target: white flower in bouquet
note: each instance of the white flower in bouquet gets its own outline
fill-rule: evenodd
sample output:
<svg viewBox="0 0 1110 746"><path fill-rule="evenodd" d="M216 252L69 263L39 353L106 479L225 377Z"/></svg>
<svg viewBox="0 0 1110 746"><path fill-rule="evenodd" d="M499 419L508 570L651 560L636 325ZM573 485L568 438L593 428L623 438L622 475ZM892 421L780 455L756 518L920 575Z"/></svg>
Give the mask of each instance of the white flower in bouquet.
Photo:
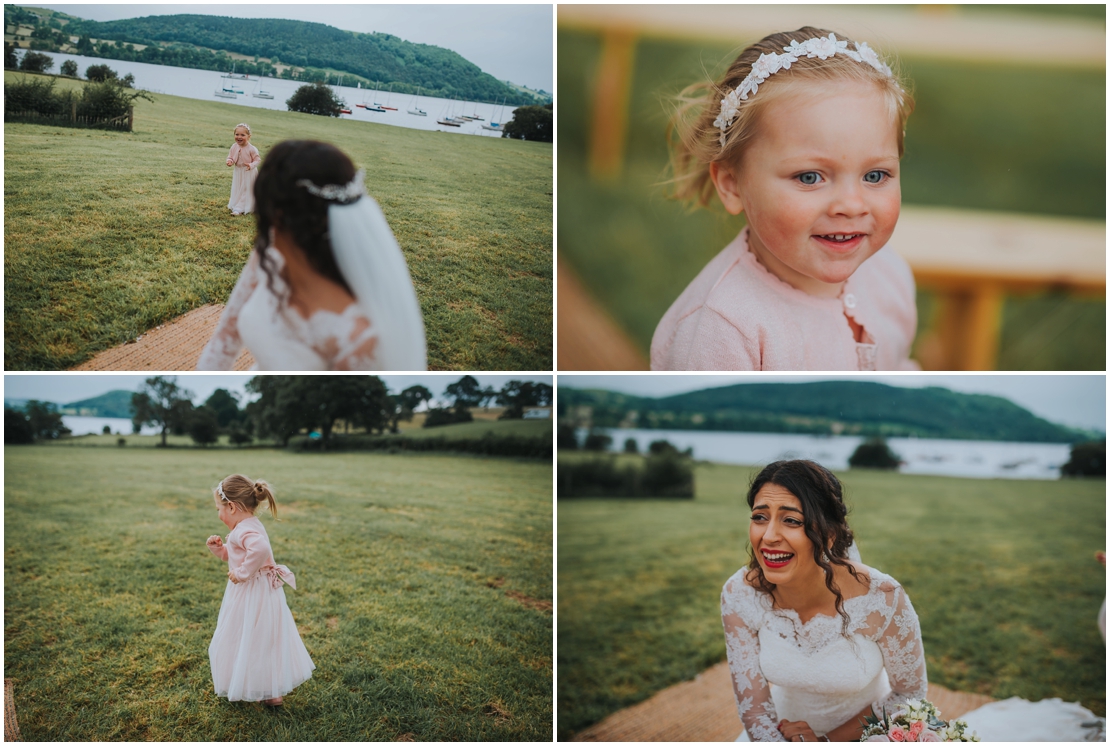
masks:
<svg viewBox="0 0 1110 746"><path fill-rule="evenodd" d="M867 742L975 742L980 740L974 732L969 736L966 732L966 722L959 720L947 722L940 719L940 714L935 705L926 700L910 700L882 719L868 717L860 741Z"/></svg>

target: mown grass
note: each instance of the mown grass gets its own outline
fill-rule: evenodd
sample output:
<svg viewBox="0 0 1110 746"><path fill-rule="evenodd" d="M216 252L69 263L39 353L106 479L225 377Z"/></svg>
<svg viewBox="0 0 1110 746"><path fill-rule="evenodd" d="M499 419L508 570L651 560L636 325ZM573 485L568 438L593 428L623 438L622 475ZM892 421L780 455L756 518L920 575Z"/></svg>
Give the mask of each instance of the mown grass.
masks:
<svg viewBox="0 0 1110 746"><path fill-rule="evenodd" d="M226 209L232 175L223 163L235 124L247 119L263 159L272 145L289 138L321 139L337 145L365 170L368 191L379 201L406 255L426 324L431 369L546 370L552 369L552 280L553 164L551 144L452 135L155 94L155 102L136 101L134 133L117 133L25 124L5 124L5 350L7 370L66 369L200 305L225 302L250 251L254 234L253 217L231 217ZM59 88L81 83L58 79Z"/></svg>
<svg viewBox="0 0 1110 746"><path fill-rule="evenodd" d="M723 62L732 62L738 50L727 45L643 38L638 41L630 95L628 137L622 174L612 184L591 180L586 169L594 77L602 46L596 34L559 30L559 107L560 251L594 295L645 352L661 316L696 274L739 232L744 220L725 215L722 209L693 211L666 198L667 156L664 134L671 96L689 84L715 74ZM913 86L917 107L909 120L902 176L903 203L1105 219L1105 70L963 63L906 57L901 63ZM1006 298L998 368L1021 370L1103 370L1105 366L1105 300L1054 293ZM918 303L921 326L932 324L932 295L921 292Z"/></svg>
<svg viewBox="0 0 1110 746"><path fill-rule="evenodd" d="M1078 702L1102 716L1105 712L1105 647L1094 622L1105 593L1105 573L1092 554L1105 546L1105 480L1039 481L978 480L851 471L843 473L852 523L864 562L895 577L905 586L920 617L930 680L952 689L1036 700L1052 696ZM558 738L564 741L610 713L644 699L667 686L690 678L726 657L719 608L720 587L747 561L747 512L743 497L752 469L702 463L696 472L697 496L693 501L610 499L558 501Z"/></svg>
<svg viewBox="0 0 1110 746"><path fill-rule="evenodd" d="M552 525L550 464L438 456L302 455L270 451L227 452L71 449L63 453L50 447L5 448L5 677L15 680L15 704L26 740L345 741L384 740L548 740L552 739ZM296 572L298 590L285 593L317 671L288 697L283 712L215 698L206 654L226 581L226 568L203 547L208 535L227 532L216 516L210 490L221 477L237 471L272 481L277 498L280 522L264 517L277 560Z"/></svg>

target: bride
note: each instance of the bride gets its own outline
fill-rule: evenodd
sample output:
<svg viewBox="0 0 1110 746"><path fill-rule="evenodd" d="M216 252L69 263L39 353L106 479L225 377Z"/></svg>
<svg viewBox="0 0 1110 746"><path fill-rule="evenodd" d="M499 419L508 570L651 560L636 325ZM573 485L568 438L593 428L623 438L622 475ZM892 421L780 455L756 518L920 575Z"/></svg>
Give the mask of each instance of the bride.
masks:
<svg viewBox="0 0 1110 746"><path fill-rule="evenodd" d="M861 563L847 522L841 484L831 472L810 460L772 462L759 473L749 489L751 561L724 584L721 603L729 668L744 732L738 740L769 741L859 741L865 717L891 714L901 703L927 697L926 666L918 618L903 587L894 579ZM960 717L983 741L1105 741L1105 721L1079 704L1053 698L1032 702L1014 697L990 703Z"/></svg>
<svg viewBox="0 0 1110 746"><path fill-rule="evenodd" d="M254 188L257 230L254 249L198 362L197 370L230 370L244 346L252 352L258 370L426 370L426 350L422 315L403 255L378 205L365 193L362 174L345 154L330 144L313 141L285 141L275 145L261 167Z"/></svg>
<svg viewBox="0 0 1110 746"><path fill-rule="evenodd" d="M739 712L747 736L756 741L859 741L865 716L889 712L905 701L927 697L926 666L918 618L904 589L896 580L862 564L855 552L840 483L832 473L812 461L795 460L771 463L760 472L749 489L751 561L724 585L721 603L728 659Z"/></svg>

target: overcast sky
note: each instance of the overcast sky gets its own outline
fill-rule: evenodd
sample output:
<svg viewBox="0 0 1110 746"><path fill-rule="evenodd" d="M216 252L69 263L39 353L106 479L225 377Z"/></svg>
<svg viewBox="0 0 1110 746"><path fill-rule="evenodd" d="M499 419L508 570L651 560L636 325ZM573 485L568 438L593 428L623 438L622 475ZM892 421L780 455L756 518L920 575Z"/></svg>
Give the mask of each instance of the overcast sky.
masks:
<svg viewBox="0 0 1110 746"><path fill-rule="evenodd" d="M66 404L94 397L116 389L136 391L148 376L144 375L102 375L65 373L49 375L18 375L8 374L4 376L4 397L16 399L37 399ZM243 387L255 374L221 374L213 375L192 374L176 376L176 383L194 394L194 403L203 403L218 387L239 395L241 404L250 398ZM404 375L379 375L392 394L421 383L439 398L447 386L463 377L457 373L444 374ZM474 375L482 387L491 386L497 391L510 380L537 381L552 384L552 376L506 375Z"/></svg>
<svg viewBox="0 0 1110 746"><path fill-rule="evenodd" d="M559 385L576 388L596 388L637 395L658 397L738 383L781 382L791 383L830 380L860 380L875 381L894 386L911 387L937 386L960 392L1001 396L1054 423L1105 431L1106 413L1106 378L1101 375L905 375L832 376L774 375L745 376L727 375L574 375L560 374Z"/></svg>
<svg viewBox="0 0 1110 746"><path fill-rule="evenodd" d="M378 32L389 33L410 42L428 44L451 49L496 78L553 93L553 4L513 4L483 5L461 4L425 5L413 3L400 5L332 4L323 5L239 2L186 5L156 4L113 5L76 3L56 4L28 3L29 7L47 8L90 20L105 21L156 15L197 14L227 16L239 18L276 18L317 22L346 30L365 33Z"/></svg>

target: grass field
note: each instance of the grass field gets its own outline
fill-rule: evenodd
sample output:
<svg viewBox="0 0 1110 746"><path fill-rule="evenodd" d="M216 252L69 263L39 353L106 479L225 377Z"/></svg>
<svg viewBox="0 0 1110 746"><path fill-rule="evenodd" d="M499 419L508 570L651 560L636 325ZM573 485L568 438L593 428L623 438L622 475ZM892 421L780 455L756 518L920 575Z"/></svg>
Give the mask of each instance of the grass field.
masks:
<svg viewBox="0 0 1110 746"><path fill-rule="evenodd" d="M302 455L271 451L230 452L70 449L28 446L5 448L5 678L12 678L22 734L26 740L345 741L384 740L550 740L552 736L552 524L550 464L438 456ZM206 654L226 581L226 567L205 550L205 539L227 529L218 521L210 490L226 474L238 471L273 483L281 521L263 516L278 561L294 571L299 589L286 596L317 671L288 697L283 712L215 698Z"/></svg>
<svg viewBox="0 0 1110 746"><path fill-rule="evenodd" d="M545 370L552 369L552 305L553 160L551 144L438 133L155 94L155 102L137 101L133 134L24 124L5 124L5 354L7 370L64 370L200 305L225 302L253 244L254 218L229 216L226 206L232 177L224 162L235 124L247 120L263 158L274 144L288 138L320 139L339 145L366 173L367 190L379 201L405 253L422 308L428 337L429 366L434 369ZM58 88L81 84L59 79Z"/></svg>
<svg viewBox="0 0 1110 746"><path fill-rule="evenodd" d="M1105 647L1094 622L1105 593L1105 572L1092 555L1105 547L1105 480L1039 481L978 480L851 471L842 473L853 527L864 562L897 578L906 588L921 620L929 680L952 689L1036 700L1052 696L1078 702L1102 716L1105 712ZM702 464L697 469L697 497L692 501L636 500L560 500L558 506L558 738L563 741L612 712L642 700L664 687L690 678L726 657L719 608L720 587L747 561L747 507L743 497L751 472L747 467Z"/></svg>
<svg viewBox="0 0 1110 746"><path fill-rule="evenodd" d="M663 313L706 263L737 235L744 222L717 209L692 211L666 198L667 157L664 135L669 99L686 85L714 74L722 62L734 60L737 51L728 45L644 38L637 42L629 102L629 124L623 172L612 184L592 180L586 171L592 91L602 43L596 34L559 30L559 250L594 295L644 352ZM901 178L903 204L951 206L974 209L1105 219L1105 71L1101 69L1048 69L1041 66L989 65L905 58L902 65L911 82L918 107L909 119ZM998 368L1020 370L1103 370L1105 366L1105 300L1048 293L1006 298ZM920 325L931 324L932 295L919 294Z"/></svg>

